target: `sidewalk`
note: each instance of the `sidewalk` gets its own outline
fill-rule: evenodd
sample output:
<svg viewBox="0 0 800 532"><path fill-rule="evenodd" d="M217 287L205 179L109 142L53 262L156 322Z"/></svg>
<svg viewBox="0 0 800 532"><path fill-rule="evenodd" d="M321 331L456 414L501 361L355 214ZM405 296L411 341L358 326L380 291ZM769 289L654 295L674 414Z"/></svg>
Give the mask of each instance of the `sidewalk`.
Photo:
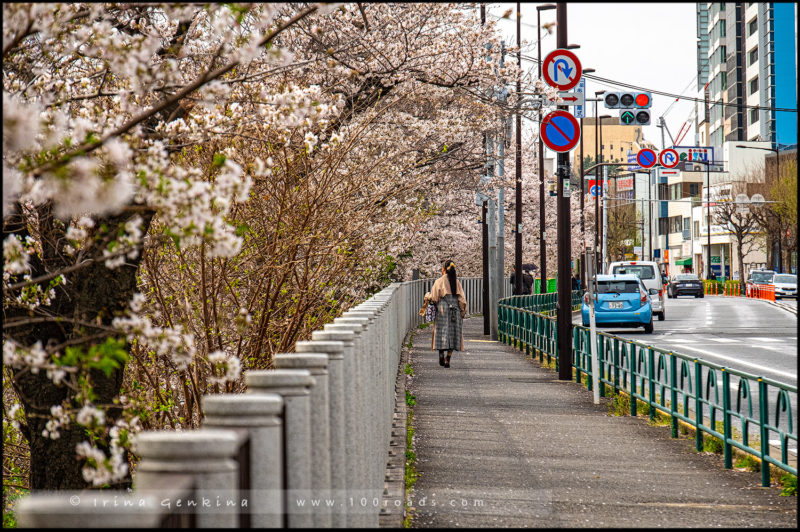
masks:
<svg viewBox="0 0 800 532"><path fill-rule="evenodd" d="M418 478L412 495L413 527L793 527L797 525L797 498L779 496L780 488L760 488L760 473L723 469L720 456L695 453L693 439L671 439L668 427L652 427L643 419L610 416L607 398L594 406L591 393L573 381L559 381L557 373L525 358L524 354L483 335L482 317L464 321L465 352L455 352L449 370L438 365L438 354L431 350L431 327L416 332L410 357L415 375L410 390L417 398L414 417Z"/></svg>

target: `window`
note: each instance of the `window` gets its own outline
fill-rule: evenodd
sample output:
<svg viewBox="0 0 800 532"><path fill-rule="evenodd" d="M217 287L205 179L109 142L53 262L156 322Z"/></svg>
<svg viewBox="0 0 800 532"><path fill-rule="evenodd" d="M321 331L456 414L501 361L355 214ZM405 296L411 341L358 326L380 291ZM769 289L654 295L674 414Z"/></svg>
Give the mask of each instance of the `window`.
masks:
<svg viewBox="0 0 800 532"><path fill-rule="evenodd" d="M658 185L658 199L661 200L665 200L669 199L669 194L668 185L663 183Z"/></svg>
<svg viewBox="0 0 800 532"><path fill-rule="evenodd" d="M655 271L653 267L654 266L646 265L619 264L614 266L612 270L612 274L634 274L638 277L643 280L655 279Z"/></svg>
<svg viewBox="0 0 800 532"><path fill-rule="evenodd" d="M666 235L668 232L669 223L669 219L667 218L659 218L658 222L658 235Z"/></svg>
<svg viewBox="0 0 800 532"><path fill-rule="evenodd" d="M679 216L669 217L669 233L676 233L681 232L682 228L682 218Z"/></svg>
<svg viewBox="0 0 800 532"><path fill-rule="evenodd" d="M759 114L758 109L751 109L750 112L750 123L751 125L757 123L759 120Z"/></svg>
<svg viewBox="0 0 800 532"><path fill-rule="evenodd" d="M690 218L683 218L683 231L688 233L690 230Z"/></svg>
<svg viewBox="0 0 800 532"><path fill-rule="evenodd" d="M749 57L748 66L752 65L758 61L758 48L756 47L749 52Z"/></svg>
<svg viewBox="0 0 800 532"><path fill-rule="evenodd" d="M758 79L757 77L751 80L749 85L750 87L749 94L753 94L757 92L758 90Z"/></svg>
<svg viewBox="0 0 800 532"><path fill-rule="evenodd" d="M690 183L689 188L689 190L690 196L695 197L699 195L699 188L700 184L698 183Z"/></svg>
<svg viewBox="0 0 800 532"><path fill-rule="evenodd" d="M681 189L682 185L680 184L674 184L669 186L670 190L670 195L669 199L672 200L677 200L681 198Z"/></svg>
<svg viewBox="0 0 800 532"><path fill-rule="evenodd" d="M699 221L695 221L694 224L694 235L696 236L700 234L699 227Z"/></svg>
<svg viewBox="0 0 800 532"><path fill-rule="evenodd" d="M752 19L748 24L748 36L753 34L756 33L757 29L758 29L757 18Z"/></svg>

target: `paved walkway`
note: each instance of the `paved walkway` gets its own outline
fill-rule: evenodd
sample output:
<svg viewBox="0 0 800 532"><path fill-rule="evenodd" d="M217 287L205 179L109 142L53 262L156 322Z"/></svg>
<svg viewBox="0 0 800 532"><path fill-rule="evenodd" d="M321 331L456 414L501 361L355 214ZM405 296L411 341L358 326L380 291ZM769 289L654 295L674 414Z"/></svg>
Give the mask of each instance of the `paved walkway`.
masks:
<svg viewBox="0 0 800 532"><path fill-rule="evenodd" d="M607 398L594 406L591 393L577 383L557 380L557 373L525 358L524 354L483 335L482 317L465 321L465 353L455 352L449 370L438 365L438 354L431 350L431 327L415 333L411 355L414 376L410 389L417 399L414 416L418 479L412 495L413 527L795 527L797 523L797 498L779 496L779 488L760 488L760 473L724 470L720 456L694 453L694 439L671 440L668 427L651 427L645 419L610 416Z"/></svg>

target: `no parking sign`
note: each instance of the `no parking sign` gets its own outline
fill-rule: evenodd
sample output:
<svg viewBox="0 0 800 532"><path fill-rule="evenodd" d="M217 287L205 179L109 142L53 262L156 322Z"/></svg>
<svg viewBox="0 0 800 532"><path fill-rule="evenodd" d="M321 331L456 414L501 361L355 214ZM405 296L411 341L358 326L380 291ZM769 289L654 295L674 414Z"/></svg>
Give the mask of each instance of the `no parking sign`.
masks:
<svg viewBox="0 0 800 532"><path fill-rule="evenodd" d="M541 126L541 137L544 144L550 149L555 152L561 153L570 151L578 144L581 134L580 126L577 120L568 112L561 110L557 110L546 115L542 121Z"/></svg>

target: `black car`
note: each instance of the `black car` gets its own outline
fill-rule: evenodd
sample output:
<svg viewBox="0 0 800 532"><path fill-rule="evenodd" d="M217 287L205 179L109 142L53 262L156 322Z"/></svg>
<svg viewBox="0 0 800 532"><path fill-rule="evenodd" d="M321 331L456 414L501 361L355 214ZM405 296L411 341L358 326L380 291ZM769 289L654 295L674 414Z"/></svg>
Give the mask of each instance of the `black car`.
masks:
<svg viewBox="0 0 800 532"><path fill-rule="evenodd" d="M669 298L674 298L681 295L693 295L700 298L704 298L704 290L702 281L694 274L679 274L674 276L667 287L667 294Z"/></svg>

